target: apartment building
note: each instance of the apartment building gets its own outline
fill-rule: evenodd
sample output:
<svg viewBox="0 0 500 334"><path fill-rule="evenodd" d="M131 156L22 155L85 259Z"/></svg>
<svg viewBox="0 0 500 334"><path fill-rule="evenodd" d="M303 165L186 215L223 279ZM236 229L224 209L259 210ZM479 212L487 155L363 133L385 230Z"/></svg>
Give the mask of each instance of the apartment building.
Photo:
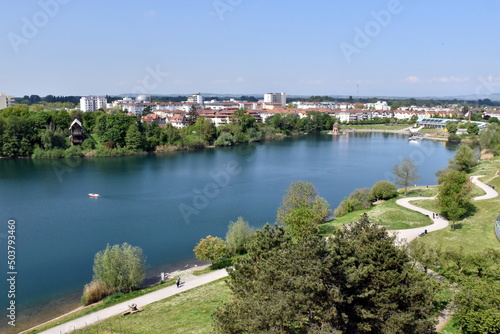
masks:
<svg viewBox="0 0 500 334"><path fill-rule="evenodd" d="M10 107L15 105L15 100L14 96L9 96L4 93L0 93L0 110L5 108Z"/></svg>
<svg viewBox="0 0 500 334"><path fill-rule="evenodd" d="M84 112L92 112L102 108L104 110L107 106L107 99L104 97L88 96L90 97L81 97L80 102L80 110Z"/></svg>

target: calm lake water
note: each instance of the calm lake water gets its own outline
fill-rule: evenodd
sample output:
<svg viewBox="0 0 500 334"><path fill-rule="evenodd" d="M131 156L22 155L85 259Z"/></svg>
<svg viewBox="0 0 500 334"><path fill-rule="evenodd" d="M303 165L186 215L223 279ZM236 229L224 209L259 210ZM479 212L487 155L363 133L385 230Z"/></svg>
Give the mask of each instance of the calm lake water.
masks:
<svg viewBox="0 0 500 334"><path fill-rule="evenodd" d="M120 244L125 242L142 247L147 258L150 276L176 268L181 269L194 258L192 250L200 238L209 234L224 237L228 223L242 216L258 229L268 222L273 222L282 197L291 182L298 180L310 181L333 208L355 188L369 187L379 180L392 178L392 167L406 157L414 158L419 167L419 185L436 184L434 172L446 166L456 147L440 142L425 141L412 143L406 137L390 134L368 133L337 136L313 135L229 148L146 156L65 160L0 160L0 228L1 260L5 278L8 271L6 249L7 221L14 218L16 224L16 294L17 330L31 321L39 321L65 309L78 306L83 285L91 281L93 259L96 252L105 248L107 244ZM6 325L7 290L4 278L0 293L2 312L0 329ZM87 193L101 193L101 199L89 198ZM45 305L42 313L37 305Z"/></svg>

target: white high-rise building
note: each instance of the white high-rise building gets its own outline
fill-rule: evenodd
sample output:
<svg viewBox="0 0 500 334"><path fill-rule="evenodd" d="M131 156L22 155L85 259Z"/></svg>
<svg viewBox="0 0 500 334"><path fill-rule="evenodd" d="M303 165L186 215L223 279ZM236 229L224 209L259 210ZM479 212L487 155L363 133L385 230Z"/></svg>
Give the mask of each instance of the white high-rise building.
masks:
<svg viewBox="0 0 500 334"><path fill-rule="evenodd" d="M282 93L268 93L264 94L264 103L281 103L282 107L285 107L286 105L286 93Z"/></svg>
<svg viewBox="0 0 500 334"><path fill-rule="evenodd" d="M9 96L4 93L0 93L0 110L5 108L10 107L15 105L15 100L14 96Z"/></svg>
<svg viewBox="0 0 500 334"><path fill-rule="evenodd" d="M81 97L80 102L80 110L84 112L92 112L102 108L104 110L107 106L107 99L104 97L100 97L91 96L87 97Z"/></svg>
<svg viewBox="0 0 500 334"><path fill-rule="evenodd" d="M188 98L187 102L190 103L196 103L202 105L204 102L203 95L202 97L201 93L197 93L199 94L194 94L189 97Z"/></svg>

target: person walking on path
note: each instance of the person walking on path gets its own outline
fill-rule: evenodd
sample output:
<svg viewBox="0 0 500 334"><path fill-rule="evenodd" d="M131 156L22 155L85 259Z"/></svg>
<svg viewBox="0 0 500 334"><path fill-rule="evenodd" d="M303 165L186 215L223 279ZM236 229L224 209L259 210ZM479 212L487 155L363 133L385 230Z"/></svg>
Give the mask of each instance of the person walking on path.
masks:
<svg viewBox="0 0 500 334"><path fill-rule="evenodd" d="M181 281L180 276L178 276L176 281L176 285L179 289Z"/></svg>

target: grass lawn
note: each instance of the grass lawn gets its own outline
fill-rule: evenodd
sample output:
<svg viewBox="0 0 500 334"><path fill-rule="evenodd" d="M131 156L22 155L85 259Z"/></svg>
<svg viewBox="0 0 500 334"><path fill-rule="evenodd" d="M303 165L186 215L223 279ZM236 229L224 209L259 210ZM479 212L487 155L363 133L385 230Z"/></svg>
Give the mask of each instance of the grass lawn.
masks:
<svg viewBox="0 0 500 334"><path fill-rule="evenodd" d="M154 303L144 307L142 312L126 316L117 316L104 320L99 323L72 333L141 333L145 334L162 333L212 333L212 313L225 302L230 300L231 294L224 278L216 281Z"/></svg>
<svg viewBox="0 0 500 334"><path fill-rule="evenodd" d="M460 329L459 325L455 318L453 317L452 317L445 327L438 333L445 334L461 334L462 332Z"/></svg>
<svg viewBox="0 0 500 334"><path fill-rule="evenodd" d="M392 199L379 204L378 204L367 210L362 210L356 211L335 219L332 221L321 225L321 233L326 234L330 233L333 229L355 221L358 221L361 214L366 212L371 220L376 222L390 229L405 229L426 226L432 224L432 222L430 218L424 215L402 207L396 204L396 199Z"/></svg>
<svg viewBox="0 0 500 334"><path fill-rule="evenodd" d="M414 201L411 201L411 204L434 212L438 212L438 214L440 210L435 200L418 200Z"/></svg>
<svg viewBox="0 0 500 334"><path fill-rule="evenodd" d="M424 128L418 131L421 133L429 133L433 134L431 133L441 134L445 134L445 132L440 129L432 128L426 128L428 127Z"/></svg>

